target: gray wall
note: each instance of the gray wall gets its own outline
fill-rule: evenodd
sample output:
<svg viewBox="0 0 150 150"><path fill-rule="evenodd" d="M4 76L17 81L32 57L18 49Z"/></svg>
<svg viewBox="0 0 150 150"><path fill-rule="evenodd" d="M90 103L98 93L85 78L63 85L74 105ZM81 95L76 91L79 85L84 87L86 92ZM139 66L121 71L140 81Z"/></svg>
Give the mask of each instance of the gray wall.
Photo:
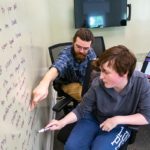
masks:
<svg viewBox="0 0 150 150"><path fill-rule="evenodd" d="M100 29L92 29L93 33L97 36L100 35L104 36L105 41L106 45L106 48L116 45L121 44L123 44L130 48L133 52L138 53L148 52L150 48L150 44L149 40L150 36L150 27L149 29L150 23L150 1L148 0L143 0L145 1L139 0L128 0L128 3L132 5L132 10L131 21L129 21L127 26L121 27L115 27ZM52 43L55 43L63 41L68 41L72 40L72 36L73 34L76 30L74 29L73 0L64 0L66 1L59 0L55 0L55 2L53 1L50 2L51 8L50 19L51 17L51 27Z"/></svg>

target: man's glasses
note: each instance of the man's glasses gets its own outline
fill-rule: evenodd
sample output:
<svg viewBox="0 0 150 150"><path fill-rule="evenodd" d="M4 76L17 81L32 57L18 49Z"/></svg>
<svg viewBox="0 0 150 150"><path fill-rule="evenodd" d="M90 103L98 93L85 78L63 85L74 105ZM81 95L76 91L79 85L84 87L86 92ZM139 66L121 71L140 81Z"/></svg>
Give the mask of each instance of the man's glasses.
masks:
<svg viewBox="0 0 150 150"><path fill-rule="evenodd" d="M77 44L75 44L76 48L80 50L84 49L82 50L87 51L88 51L90 47L83 47Z"/></svg>

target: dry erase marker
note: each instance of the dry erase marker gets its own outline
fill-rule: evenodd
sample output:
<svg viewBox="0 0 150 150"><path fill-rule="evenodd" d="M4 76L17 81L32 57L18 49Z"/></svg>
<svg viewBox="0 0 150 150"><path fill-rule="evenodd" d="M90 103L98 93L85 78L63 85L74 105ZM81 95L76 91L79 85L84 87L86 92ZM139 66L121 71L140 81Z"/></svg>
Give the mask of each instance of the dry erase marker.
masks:
<svg viewBox="0 0 150 150"><path fill-rule="evenodd" d="M48 126L50 127L40 129L38 132L39 133L45 132L49 130L51 126Z"/></svg>

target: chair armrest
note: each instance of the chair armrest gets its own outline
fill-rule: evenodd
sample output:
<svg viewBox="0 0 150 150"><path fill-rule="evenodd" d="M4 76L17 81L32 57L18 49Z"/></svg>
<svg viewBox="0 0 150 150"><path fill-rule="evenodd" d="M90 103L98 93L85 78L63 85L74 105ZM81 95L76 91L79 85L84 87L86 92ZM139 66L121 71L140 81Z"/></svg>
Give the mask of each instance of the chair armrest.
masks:
<svg viewBox="0 0 150 150"><path fill-rule="evenodd" d="M132 144L134 143L136 138L136 134L138 133L139 127L138 125L129 125L129 127L131 130L131 137L129 138L129 142L127 143Z"/></svg>
<svg viewBox="0 0 150 150"><path fill-rule="evenodd" d="M59 112L65 108L68 104L72 102L70 99L66 98L65 98L61 100L60 100L54 105L52 109L54 110L52 111Z"/></svg>
<svg viewBox="0 0 150 150"><path fill-rule="evenodd" d="M131 137L129 138L129 142L127 143L132 144L135 142L135 141L138 130L136 129L132 129L131 132Z"/></svg>

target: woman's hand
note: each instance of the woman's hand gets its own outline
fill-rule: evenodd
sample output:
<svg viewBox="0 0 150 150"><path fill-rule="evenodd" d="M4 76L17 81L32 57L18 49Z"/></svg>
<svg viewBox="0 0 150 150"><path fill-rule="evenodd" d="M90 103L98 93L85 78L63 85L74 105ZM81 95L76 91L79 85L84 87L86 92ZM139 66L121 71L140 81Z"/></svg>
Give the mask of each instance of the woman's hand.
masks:
<svg viewBox="0 0 150 150"><path fill-rule="evenodd" d="M119 117L117 116L114 117L106 119L103 123L100 124L100 128L104 131L108 131L108 132L112 130L114 128L119 124Z"/></svg>
<svg viewBox="0 0 150 150"><path fill-rule="evenodd" d="M60 120L53 120L50 122L49 123L45 128L49 128L49 130L59 130L65 126L65 124Z"/></svg>

